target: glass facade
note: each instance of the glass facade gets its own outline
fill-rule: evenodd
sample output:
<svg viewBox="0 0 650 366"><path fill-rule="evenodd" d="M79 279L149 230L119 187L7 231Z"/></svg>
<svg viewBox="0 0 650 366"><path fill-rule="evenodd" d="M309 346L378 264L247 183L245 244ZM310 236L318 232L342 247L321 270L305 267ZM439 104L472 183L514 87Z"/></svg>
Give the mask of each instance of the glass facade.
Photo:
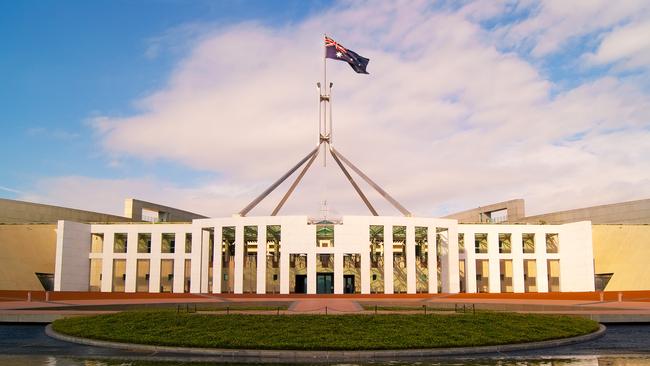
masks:
<svg viewBox="0 0 650 366"><path fill-rule="evenodd" d="M150 286L149 287L150 273L150 259L137 259L136 278L136 292L149 292Z"/></svg>
<svg viewBox="0 0 650 366"><path fill-rule="evenodd" d="M235 254L235 227L222 227L222 245L221 250L222 254L221 285L221 293L230 293L234 292L234 268L235 262L234 258Z"/></svg>
<svg viewBox="0 0 650 366"><path fill-rule="evenodd" d="M523 233L522 235L522 239L523 253L526 254L531 254L535 253L535 234L533 233Z"/></svg>
<svg viewBox="0 0 650 366"><path fill-rule="evenodd" d="M175 253L175 234L173 233L163 233L161 239L161 253Z"/></svg>
<svg viewBox="0 0 650 366"><path fill-rule="evenodd" d="M126 259L114 259L113 262L112 292L125 292L126 270Z"/></svg>
<svg viewBox="0 0 650 366"><path fill-rule="evenodd" d="M160 267L160 292L173 292L174 264L174 260L170 259L162 259Z"/></svg>
<svg viewBox="0 0 650 366"><path fill-rule="evenodd" d="M149 233L139 233L138 235L138 239L137 252L140 253L151 253L151 234Z"/></svg>
<svg viewBox="0 0 650 366"><path fill-rule="evenodd" d="M102 269L102 259L90 259L90 267L89 290L91 292L97 292L101 291Z"/></svg>
<svg viewBox="0 0 650 366"><path fill-rule="evenodd" d="M428 227L415 227L415 253L416 261L415 260L416 267L416 293L429 293L428 276L429 278L428 269L428 263L429 259L428 250Z"/></svg>
<svg viewBox="0 0 650 366"><path fill-rule="evenodd" d="M91 233L91 253L103 253L104 234L101 233L97 234L93 233L92 235Z"/></svg>
<svg viewBox="0 0 650 366"><path fill-rule="evenodd" d="M384 293L384 226L378 225L370 225L369 230L370 252L370 293Z"/></svg>
<svg viewBox="0 0 650 366"><path fill-rule="evenodd" d="M257 259L258 237L258 226L244 226L244 258L243 281L243 293L254 293L257 291L256 287L257 281Z"/></svg>
<svg viewBox="0 0 650 366"><path fill-rule="evenodd" d="M393 289L394 293L407 293L407 274L406 259L407 255L406 250L406 226L393 226Z"/></svg>
<svg viewBox="0 0 650 366"><path fill-rule="evenodd" d="M524 265L524 292L537 292L537 274L536 259L526 259L523 261Z"/></svg>
<svg viewBox="0 0 650 366"><path fill-rule="evenodd" d="M477 292L481 293L485 293L489 292L489 261L484 259L476 259L476 280Z"/></svg>
<svg viewBox="0 0 650 366"><path fill-rule="evenodd" d="M290 254L289 259L290 264L289 273L289 289L290 293L307 293L307 254Z"/></svg>
<svg viewBox="0 0 650 366"><path fill-rule="evenodd" d="M114 235L114 239L113 252L116 253L126 253L127 251L127 237L128 237L126 233L115 233Z"/></svg>
<svg viewBox="0 0 650 366"><path fill-rule="evenodd" d="M343 266L344 286L343 293L361 293L361 254L345 254L343 258Z"/></svg>
<svg viewBox="0 0 650 366"><path fill-rule="evenodd" d="M266 243L267 247L266 256L266 293L280 293L280 257L281 235L281 225L268 225L266 228Z"/></svg>

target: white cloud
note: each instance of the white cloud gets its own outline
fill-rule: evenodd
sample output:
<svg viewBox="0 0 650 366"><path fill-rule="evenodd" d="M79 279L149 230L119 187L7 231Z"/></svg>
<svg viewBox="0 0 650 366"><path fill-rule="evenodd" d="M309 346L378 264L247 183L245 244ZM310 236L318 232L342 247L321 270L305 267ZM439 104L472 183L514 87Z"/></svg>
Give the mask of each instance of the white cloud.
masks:
<svg viewBox="0 0 650 366"><path fill-rule="evenodd" d="M218 172L222 178L211 186L183 187L150 179L105 180L71 177L45 182L38 190L41 199L52 197L82 204L134 196L212 215L233 214L315 146L318 108L315 84L322 74L322 32L334 29L333 37L371 60L368 76L354 74L346 64L329 61L328 74L335 83L333 98L336 147L417 214L434 215L516 197L525 197L530 213L650 196L650 163L644 141L650 141L650 96L626 81L607 77L552 95L553 81L545 79L535 66L514 54L498 52L492 36L475 22L498 12L489 2L456 11L431 9L426 3L339 3L331 11L276 29L253 23L241 24L207 33L177 66L165 87L137 103L142 111L127 117L100 116L93 120L104 150L112 157L126 155L144 159L168 159L195 168ZM510 40L521 43L533 38L538 54L554 51L570 37L613 25L633 15L639 4L627 3L617 7L605 1L592 4L545 2L536 15L508 29ZM364 213L364 208L331 161L328 169L314 169L285 211L317 214L320 201L326 198L333 213ZM279 198L280 192L257 213L267 214ZM381 203L382 213L396 213Z"/></svg>
<svg viewBox="0 0 650 366"><path fill-rule="evenodd" d="M611 1L607 0L579 0L575 1L553 0L547 0L536 2L521 2L518 8L527 7L532 14L522 21L506 24L500 30L507 44L517 47L527 47L531 49L534 56L540 57L560 50L572 40L586 35L607 31L613 27L647 18L650 11L650 3L644 0Z"/></svg>
<svg viewBox="0 0 650 366"><path fill-rule="evenodd" d="M650 67L650 20L646 21L633 23L616 29L605 35L603 40L595 53L587 55L587 60L596 64L601 64L620 63L619 68L625 69L646 68Z"/></svg>

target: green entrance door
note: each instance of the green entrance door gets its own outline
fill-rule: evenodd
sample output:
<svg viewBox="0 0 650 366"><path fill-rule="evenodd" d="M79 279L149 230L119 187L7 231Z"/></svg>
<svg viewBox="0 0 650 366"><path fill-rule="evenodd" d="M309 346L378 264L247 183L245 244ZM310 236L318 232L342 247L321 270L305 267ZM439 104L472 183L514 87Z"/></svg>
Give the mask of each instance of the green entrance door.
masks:
<svg viewBox="0 0 650 366"><path fill-rule="evenodd" d="M353 275L344 275L344 293L348 294L352 294L355 293L355 276Z"/></svg>
<svg viewBox="0 0 650 366"><path fill-rule="evenodd" d="M333 273L317 273L317 294L332 294L334 289L333 282Z"/></svg>

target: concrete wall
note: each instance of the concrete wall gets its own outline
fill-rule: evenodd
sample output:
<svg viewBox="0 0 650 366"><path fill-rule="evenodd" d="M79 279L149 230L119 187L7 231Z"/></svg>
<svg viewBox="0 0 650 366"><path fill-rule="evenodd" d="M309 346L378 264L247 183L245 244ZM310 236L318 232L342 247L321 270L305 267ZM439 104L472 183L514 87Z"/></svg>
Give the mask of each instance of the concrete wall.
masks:
<svg viewBox="0 0 650 366"><path fill-rule="evenodd" d="M59 220L69 220L79 222L127 222L132 221L130 218L94 212L55 206L28 202L5 199L0 198L0 223L55 223Z"/></svg>
<svg viewBox="0 0 650 366"><path fill-rule="evenodd" d="M56 255L55 264L54 291L87 291L89 287L89 274L90 270L88 253L90 246L90 225L68 221L60 220L57 226Z"/></svg>
<svg viewBox="0 0 650 366"><path fill-rule="evenodd" d="M507 222L515 222L525 216L524 199L514 199L507 201L491 204L452 214L444 217L445 218L458 220L459 223L489 223L489 213L492 212L507 209L508 213L508 218Z"/></svg>
<svg viewBox="0 0 650 366"><path fill-rule="evenodd" d="M0 225L0 290L44 290L34 272L55 273L56 236L56 224L38 224L8 225Z"/></svg>
<svg viewBox="0 0 650 366"><path fill-rule="evenodd" d="M639 200L624 202L556 212L526 217L517 221L534 224L539 223L557 224L589 220L594 224L650 224L650 199Z"/></svg>
<svg viewBox="0 0 650 366"><path fill-rule="evenodd" d="M142 209L144 209L157 212L162 219L159 221L168 222L190 222L195 219L207 218L205 216L167 206L130 198L125 200L124 205L124 215L134 221L143 221Z"/></svg>
<svg viewBox="0 0 650 366"><path fill-rule="evenodd" d="M650 225L593 225L593 243L596 274L614 273L605 290L610 291L645 290L650 289L650 250Z"/></svg>

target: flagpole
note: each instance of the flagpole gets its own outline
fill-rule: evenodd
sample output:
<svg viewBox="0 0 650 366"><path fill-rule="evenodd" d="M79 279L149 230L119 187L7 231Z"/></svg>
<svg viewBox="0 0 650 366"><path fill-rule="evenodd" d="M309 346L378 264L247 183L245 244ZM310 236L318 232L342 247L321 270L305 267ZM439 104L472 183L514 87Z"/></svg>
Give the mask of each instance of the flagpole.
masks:
<svg viewBox="0 0 650 366"><path fill-rule="evenodd" d="M328 90L327 81L327 66L326 68L327 62L327 47L325 44L325 39L327 38L327 34L325 32L323 42L324 49L323 58L323 86L324 94L321 94L320 100L321 104L325 101L327 103L327 99L323 98L324 95L327 95ZM323 136L327 136L327 104L323 107L323 129L321 133ZM326 160L327 152L324 146L323 157L323 167L326 167Z"/></svg>

